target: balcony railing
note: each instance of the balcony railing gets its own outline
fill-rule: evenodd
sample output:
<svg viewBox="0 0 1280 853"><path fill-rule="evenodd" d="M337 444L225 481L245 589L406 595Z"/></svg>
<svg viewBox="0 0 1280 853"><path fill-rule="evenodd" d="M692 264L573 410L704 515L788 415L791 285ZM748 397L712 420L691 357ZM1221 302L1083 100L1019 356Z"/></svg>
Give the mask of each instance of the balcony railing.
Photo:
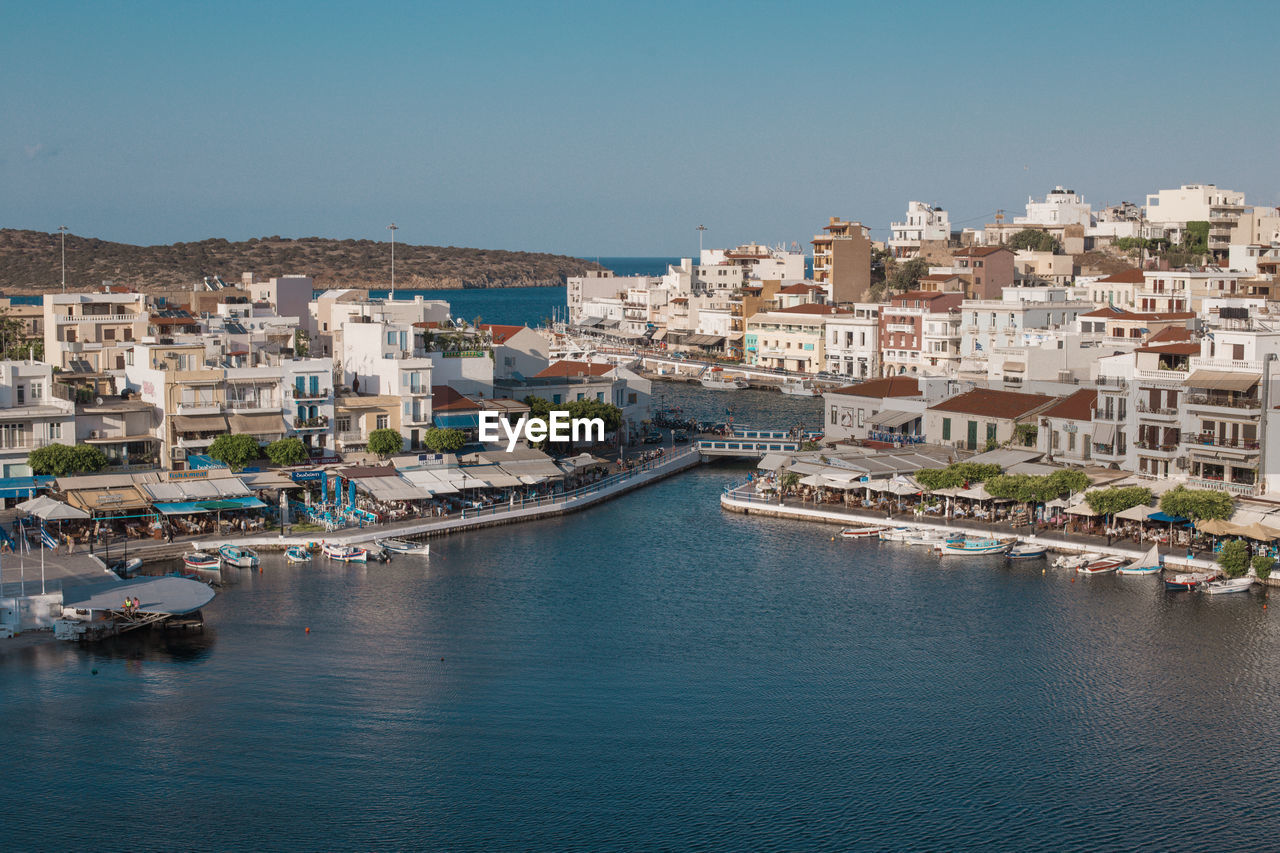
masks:
<svg viewBox="0 0 1280 853"><path fill-rule="evenodd" d="M331 393L331 389L301 390L291 387L289 396L294 400L303 401L311 401L327 399Z"/></svg>
<svg viewBox="0 0 1280 853"><path fill-rule="evenodd" d="M277 410L282 408L280 404L276 401L270 400L228 400L225 405L227 409L236 411L259 410Z"/></svg>
<svg viewBox="0 0 1280 853"><path fill-rule="evenodd" d="M1200 446L1255 451L1260 450L1261 444L1258 440L1249 440L1224 438L1213 435L1199 435L1186 437L1183 441L1193 449Z"/></svg>
<svg viewBox="0 0 1280 853"><path fill-rule="evenodd" d="M214 401L203 401L192 403L190 402L178 403L176 407L176 413L184 415L219 414L222 408L222 403Z"/></svg>
<svg viewBox="0 0 1280 853"><path fill-rule="evenodd" d="M1199 394L1186 394L1185 399L1188 405L1217 407L1244 410L1260 410L1261 404L1259 398L1233 398L1222 396Z"/></svg>
<svg viewBox="0 0 1280 853"><path fill-rule="evenodd" d="M296 417L293 420L293 427L298 430L326 429L329 425L330 419L327 415L318 415L320 416L306 418Z"/></svg>
<svg viewBox="0 0 1280 853"><path fill-rule="evenodd" d="M1190 479L1194 487L1219 490L1241 495L1253 495L1256 490L1256 484L1250 484L1227 482L1220 478L1207 478L1202 477Z"/></svg>
<svg viewBox="0 0 1280 853"><path fill-rule="evenodd" d="M140 315L128 314L110 314L94 315L57 315L55 319L57 324L65 324L91 322L127 322L140 321L144 318Z"/></svg>
<svg viewBox="0 0 1280 853"><path fill-rule="evenodd" d="M1134 446L1146 451L1166 453L1171 453L1177 451L1179 447L1178 442L1170 443L1139 440L1134 442Z"/></svg>
<svg viewBox="0 0 1280 853"><path fill-rule="evenodd" d="M364 433L357 431L345 431L337 434L336 438L338 442L348 444L367 443L368 439Z"/></svg>
<svg viewBox="0 0 1280 853"><path fill-rule="evenodd" d="M1158 407L1152 407L1147 403L1139 402L1136 406L1137 411L1141 413L1167 417L1170 416L1178 416L1178 408Z"/></svg>

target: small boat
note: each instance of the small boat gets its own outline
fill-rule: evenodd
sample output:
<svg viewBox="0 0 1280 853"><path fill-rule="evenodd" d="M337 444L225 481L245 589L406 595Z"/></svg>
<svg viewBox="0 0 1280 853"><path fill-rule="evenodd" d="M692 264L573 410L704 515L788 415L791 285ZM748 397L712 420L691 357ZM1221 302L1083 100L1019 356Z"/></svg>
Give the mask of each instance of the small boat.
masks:
<svg viewBox="0 0 1280 853"><path fill-rule="evenodd" d="M396 538L385 539L377 540L377 544L386 550L394 553L417 554L429 554L429 543L423 542L415 542L408 540Z"/></svg>
<svg viewBox="0 0 1280 853"><path fill-rule="evenodd" d="M135 573L143 566L143 559L136 557L116 563L111 567L111 571L123 578L131 577Z"/></svg>
<svg viewBox="0 0 1280 853"><path fill-rule="evenodd" d="M817 396L818 392L810 381L798 379L784 381L778 388L783 394L796 396L811 397Z"/></svg>
<svg viewBox="0 0 1280 853"><path fill-rule="evenodd" d="M324 543L321 549L323 554L332 559L344 562L367 562L369 554L364 548L328 543Z"/></svg>
<svg viewBox="0 0 1280 853"><path fill-rule="evenodd" d="M845 538L864 538L875 537L888 528L884 525L878 525L843 529L840 535Z"/></svg>
<svg viewBox="0 0 1280 853"><path fill-rule="evenodd" d="M1203 584L1203 591L1208 594L1219 594L1248 591L1256 579L1250 576L1225 579L1214 581L1208 581Z"/></svg>
<svg viewBox="0 0 1280 853"><path fill-rule="evenodd" d="M193 551L183 556L183 564L186 569L199 572L218 572L220 568L220 558L216 555L201 551Z"/></svg>
<svg viewBox="0 0 1280 853"><path fill-rule="evenodd" d="M941 531L925 529L915 530L915 531L903 540L906 544L914 546L922 546L936 548L949 541L963 541L963 534L946 534Z"/></svg>
<svg viewBox="0 0 1280 853"><path fill-rule="evenodd" d="M910 527L893 527L883 529L879 532L878 536L881 541L905 542L911 536L915 533L914 529Z"/></svg>
<svg viewBox="0 0 1280 853"><path fill-rule="evenodd" d="M311 555L309 550L302 546L292 546L286 549L285 555L286 559L289 563L305 563L311 561Z"/></svg>
<svg viewBox="0 0 1280 853"><path fill-rule="evenodd" d="M1159 573L1161 567L1161 563L1158 546L1153 546L1142 558L1117 569L1117 573L1123 575L1147 575Z"/></svg>
<svg viewBox="0 0 1280 853"><path fill-rule="evenodd" d="M745 379L728 378L723 372L722 368L712 368L700 375L700 382L703 387L714 390L737 390L749 388L749 384Z"/></svg>
<svg viewBox="0 0 1280 853"><path fill-rule="evenodd" d="M240 547L227 544L219 548L219 554L226 565L241 568L253 568L258 566L260 562L258 555L251 549L246 547Z"/></svg>
<svg viewBox="0 0 1280 853"><path fill-rule="evenodd" d="M1124 558L1114 557L1106 557L1104 556L1076 568L1077 572L1088 575L1096 575L1108 573L1115 571L1125 563Z"/></svg>
<svg viewBox="0 0 1280 853"><path fill-rule="evenodd" d="M1044 545L1029 543L1018 543L1008 550L1005 557L1009 560L1026 560L1043 558L1047 555L1048 547Z"/></svg>
<svg viewBox="0 0 1280 853"><path fill-rule="evenodd" d="M948 541L939 546L940 553L944 555L969 556L975 556L1004 553L1009 547L1010 543L994 539L966 539L961 541Z"/></svg>
<svg viewBox="0 0 1280 853"><path fill-rule="evenodd" d="M1186 572L1182 573L1166 574L1163 579L1166 590L1182 591L1196 589L1202 584L1206 584L1217 576L1212 572Z"/></svg>
<svg viewBox="0 0 1280 853"><path fill-rule="evenodd" d="M1102 555L1094 553L1084 553L1086 554L1067 555L1063 555L1059 557L1053 562L1053 566L1059 568L1078 569L1096 560L1100 559Z"/></svg>

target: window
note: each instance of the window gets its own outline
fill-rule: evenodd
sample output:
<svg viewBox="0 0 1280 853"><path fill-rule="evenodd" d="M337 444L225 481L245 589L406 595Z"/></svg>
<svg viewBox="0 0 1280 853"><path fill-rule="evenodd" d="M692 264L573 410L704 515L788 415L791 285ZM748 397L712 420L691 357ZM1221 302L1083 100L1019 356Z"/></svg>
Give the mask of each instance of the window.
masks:
<svg viewBox="0 0 1280 853"><path fill-rule="evenodd" d="M49 424L49 440L58 440L62 438L62 424L59 422L53 422Z"/></svg>
<svg viewBox="0 0 1280 853"><path fill-rule="evenodd" d="M558 404L562 403L562 394L554 394L552 399L553 404Z"/></svg>
<svg viewBox="0 0 1280 853"><path fill-rule="evenodd" d="M43 398L43 394L42 383L38 382L32 382L30 385L30 396L33 403L39 403Z"/></svg>
<svg viewBox="0 0 1280 853"><path fill-rule="evenodd" d="M16 387L16 402L18 406L25 405L25 396L26 390L25 386L20 385Z"/></svg>
<svg viewBox="0 0 1280 853"><path fill-rule="evenodd" d="M598 402L604 402L604 392L597 392L596 398Z"/></svg>
<svg viewBox="0 0 1280 853"><path fill-rule="evenodd" d="M995 423L988 423L986 429L986 437L988 441L995 440L997 432L997 427Z"/></svg>
<svg viewBox="0 0 1280 853"><path fill-rule="evenodd" d="M389 415L384 414L376 415L376 429L385 429L389 428Z"/></svg>
<svg viewBox="0 0 1280 853"><path fill-rule="evenodd" d="M942 423L942 439L945 441L951 438L951 418L943 418Z"/></svg>
<svg viewBox="0 0 1280 853"><path fill-rule="evenodd" d="M393 330L386 333L386 345L393 347L396 345L396 334Z"/></svg>
<svg viewBox="0 0 1280 853"><path fill-rule="evenodd" d="M351 419L349 415L345 415L343 416L338 416L335 420L335 424L337 432L349 432L351 429Z"/></svg>
<svg viewBox="0 0 1280 853"><path fill-rule="evenodd" d="M585 394L581 392L579 392L576 396L576 401L581 401L585 399Z"/></svg>
<svg viewBox="0 0 1280 853"><path fill-rule="evenodd" d="M1070 452L1074 452L1076 449L1076 433L1068 433L1068 443L1067 450Z"/></svg>
<svg viewBox="0 0 1280 853"><path fill-rule="evenodd" d="M627 402L628 405L632 405L636 404L637 400L637 394L634 392L628 393Z"/></svg>

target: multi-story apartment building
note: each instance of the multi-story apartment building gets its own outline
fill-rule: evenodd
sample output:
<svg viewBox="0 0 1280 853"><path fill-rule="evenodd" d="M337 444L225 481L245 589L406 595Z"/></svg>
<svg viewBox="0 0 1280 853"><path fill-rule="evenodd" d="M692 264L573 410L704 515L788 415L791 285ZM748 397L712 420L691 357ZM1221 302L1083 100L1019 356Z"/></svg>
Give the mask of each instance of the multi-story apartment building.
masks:
<svg viewBox="0 0 1280 853"><path fill-rule="evenodd" d="M1057 401L1039 412L1039 427L1037 431L1037 449L1046 454L1047 460L1061 464L1081 466L1092 464L1093 436L1093 415L1097 402L1098 392L1093 389L1083 389Z"/></svg>
<svg viewBox="0 0 1280 853"><path fill-rule="evenodd" d="M438 356L442 365L448 363L455 378L466 376L483 390L491 392L493 385L493 363L486 351L451 349L425 353L425 332L403 323L348 322L343 325L342 371L344 386L356 394L379 395L395 395L401 398L401 428L408 446L415 447L432 423L432 383L449 384L461 393L468 393L453 382L439 383L436 379L432 355ZM466 373L473 367L479 372L473 377Z"/></svg>
<svg viewBox="0 0 1280 853"><path fill-rule="evenodd" d="M126 365L126 354L134 344L148 334L149 311L146 296L140 293L110 291L106 292L44 294L43 310L45 361L62 370L105 373L109 371L122 371Z"/></svg>
<svg viewBox="0 0 1280 853"><path fill-rule="evenodd" d="M808 304L758 313L746 320L745 350L747 362L752 365L808 373L821 372L825 367L825 322L831 317L849 314L827 305Z"/></svg>
<svg viewBox="0 0 1280 853"><path fill-rule="evenodd" d="M855 303L848 314L828 316L825 324L826 344L825 349L826 371L837 375L865 379L881 376L879 314L882 307L879 303Z"/></svg>
<svg viewBox="0 0 1280 853"><path fill-rule="evenodd" d="M956 312L955 328L958 328L958 311L963 298L961 293L909 291L891 296L889 304L880 311L880 330L881 362L884 375L917 374L929 361L924 357L926 317L945 326L940 335L935 327L931 343L941 343L940 350L932 355L933 362L930 366L937 368L939 358L945 359L944 366L959 358L958 333L952 350L952 312Z"/></svg>
<svg viewBox="0 0 1280 853"><path fill-rule="evenodd" d="M805 279L805 260L803 252L751 243L731 249L703 249L700 255L699 265L695 272L695 290L701 277L703 290L720 290L740 287L744 281L755 280L795 281ZM736 283L732 283L734 269L738 270Z"/></svg>
<svg viewBox="0 0 1280 853"><path fill-rule="evenodd" d="M948 213L942 208L915 201L909 201L904 221L900 222L892 222L890 227L891 235L887 244L890 254L897 259L910 259L920 255L922 247L925 243L933 243L945 246L950 239L951 233Z"/></svg>
<svg viewBox="0 0 1280 853"><path fill-rule="evenodd" d="M1253 277L1256 273L1232 271L1211 267L1198 270L1185 270L1145 271L1142 289L1134 295L1140 310L1150 312L1186 312L1203 313L1205 298L1251 297L1267 298L1270 292L1270 282L1257 280Z"/></svg>
<svg viewBox="0 0 1280 853"><path fill-rule="evenodd" d="M110 467L122 469L145 469L157 467L161 464L161 438L155 433L160 412L152 403L127 392L121 395L97 395L76 405L76 442L97 446L107 458Z"/></svg>
<svg viewBox="0 0 1280 853"><path fill-rule="evenodd" d="M1145 276L1141 270L1131 269L1096 279L1087 285L1089 297L1096 305L1102 306L1111 305L1117 308L1133 310L1136 306L1136 294L1142 290L1145 282Z"/></svg>
<svg viewBox="0 0 1280 853"><path fill-rule="evenodd" d="M951 266L930 267L930 276L958 276L962 281L966 297L972 299L999 299L1004 288L1013 286L1016 281L1015 253L1002 246L974 246L954 251Z"/></svg>
<svg viewBox="0 0 1280 853"><path fill-rule="evenodd" d="M996 347L1022 346L1024 332L1040 329L1075 328L1077 317L1093 308L1092 302L1072 299L1072 291L1065 288L1005 288L1000 299L986 300L965 300L961 305L961 372L975 381L984 381L987 375L987 355Z"/></svg>
<svg viewBox="0 0 1280 853"><path fill-rule="evenodd" d="M1048 193L1043 202L1038 202L1032 197L1028 197L1025 216L1014 218L1013 222L1016 227L1041 226L1048 229L1059 228L1069 225L1089 226L1094 222L1091 206L1084 201L1083 197L1072 190L1057 186Z"/></svg>
<svg viewBox="0 0 1280 853"><path fill-rule="evenodd" d="M1145 212L1147 221L1175 241L1182 239L1188 222L1199 221L1209 222L1208 247L1215 255L1225 258L1232 238L1232 231L1245 209L1245 193L1219 189L1214 184L1192 184L1148 195Z"/></svg>
<svg viewBox="0 0 1280 853"><path fill-rule="evenodd" d="M871 283L871 243L869 229L858 222L845 221L831 216L829 222L823 229L826 233L814 237L812 241L814 262L813 281L826 286L831 302L841 305L868 300Z"/></svg>
<svg viewBox="0 0 1280 853"><path fill-rule="evenodd" d="M75 444L75 410L71 403L56 396L54 392L52 366L46 363L30 361L0 361L0 472L5 477L28 477L32 473L28 463L28 456L32 450L54 443Z"/></svg>

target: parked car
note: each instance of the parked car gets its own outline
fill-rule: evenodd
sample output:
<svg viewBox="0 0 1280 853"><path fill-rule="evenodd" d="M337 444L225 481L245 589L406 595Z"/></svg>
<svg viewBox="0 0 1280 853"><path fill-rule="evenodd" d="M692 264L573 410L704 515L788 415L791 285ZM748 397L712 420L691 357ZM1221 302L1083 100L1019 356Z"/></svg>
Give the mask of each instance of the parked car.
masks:
<svg viewBox="0 0 1280 853"><path fill-rule="evenodd" d="M678 429L673 432L672 438L674 443L687 443L690 439L689 435L684 429Z"/></svg>
<svg viewBox="0 0 1280 853"><path fill-rule="evenodd" d="M643 444L661 444L663 440L663 436L662 433L656 430L651 430L646 432L643 438Z"/></svg>

